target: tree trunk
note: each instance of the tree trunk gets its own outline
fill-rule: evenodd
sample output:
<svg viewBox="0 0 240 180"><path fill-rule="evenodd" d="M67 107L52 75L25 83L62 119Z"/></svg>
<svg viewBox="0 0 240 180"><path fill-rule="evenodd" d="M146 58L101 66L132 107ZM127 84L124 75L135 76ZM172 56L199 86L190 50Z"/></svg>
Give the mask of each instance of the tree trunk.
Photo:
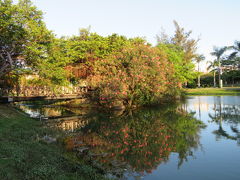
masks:
<svg viewBox="0 0 240 180"><path fill-rule="evenodd" d="M201 85L200 82L200 74L198 76L198 87L199 89ZM198 73L200 73L200 71L199 62L198 65Z"/></svg>
<svg viewBox="0 0 240 180"><path fill-rule="evenodd" d="M199 89L201 85L200 82L200 75L198 75L198 87Z"/></svg>
<svg viewBox="0 0 240 180"><path fill-rule="evenodd" d="M10 72L13 68L13 60L10 53L8 52L7 51L5 56L2 54L0 54L0 59L2 59L3 63L0 63L1 67L0 68L0 77L4 76L6 73Z"/></svg>
<svg viewBox="0 0 240 180"><path fill-rule="evenodd" d="M214 70L214 87L216 87L216 72Z"/></svg>
<svg viewBox="0 0 240 180"><path fill-rule="evenodd" d="M219 88L222 88L222 81L221 77L222 73L221 67L220 58L218 61L219 75L218 73L219 83Z"/></svg>
<svg viewBox="0 0 240 180"><path fill-rule="evenodd" d="M5 63L0 69L0 77L4 76L6 73L6 72L9 68L9 64Z"/></svg>

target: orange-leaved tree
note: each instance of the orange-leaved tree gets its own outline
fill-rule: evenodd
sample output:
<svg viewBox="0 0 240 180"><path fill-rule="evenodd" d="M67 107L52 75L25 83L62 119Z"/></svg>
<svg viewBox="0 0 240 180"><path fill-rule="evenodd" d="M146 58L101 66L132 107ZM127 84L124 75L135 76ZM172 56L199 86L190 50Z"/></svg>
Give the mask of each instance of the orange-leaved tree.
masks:
<svg viewBox="0 0 240 180"><path fill-rule="evenodd" d="M177 82L174 81L174 65L168 60L167 55L163 50L146 45L143 43L132 43L132 45L125 48L121 51L114 53L106 58L94 62L93 67L94 71L92 76L89 77L89 81L92 87L96 88L95 98L102 105L114 106L114 103L121 101L127 107L146 105L158 103L164 96L169 94L170 90L177 87Z"/></svg>

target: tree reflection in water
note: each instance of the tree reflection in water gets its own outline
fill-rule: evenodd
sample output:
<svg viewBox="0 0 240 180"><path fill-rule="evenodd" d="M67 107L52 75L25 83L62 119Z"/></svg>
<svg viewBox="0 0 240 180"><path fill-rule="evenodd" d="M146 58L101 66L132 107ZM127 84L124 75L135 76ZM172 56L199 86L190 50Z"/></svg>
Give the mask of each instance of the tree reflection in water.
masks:
<svg viewBox="0 0 240 180"><path fill-rule="evenodd" d="M211 120L210 122L214 122L218 124L218 129L212 132L216 135L216 137L217 140L224 138L237 141L237 144L240 145L240 132L238 128L238 126L240 123L240 107L239 105L223 104L222 102L222 98L221 96L216 98L218 99L215 101L214 102L214 108L213 106L214 113L209 113L209 116ZM225 131L222 124L223 122L228 123L226 124L230 125L231 132L228 132L226 129Z"/></svg>
<svg viewBox="0 0 240 180"><path fill-rule="evenodd" d="M186 161L189 156L194 156L193 152L200 146L199 137L199 130L204 127L203 123L194 118L193 119L193 114L188 114L186 111L176 106L166 107L142 109L135 111L128 112L118 116L100 114L93 116L89 116L89 123L82 128L79 132L66 138L65 140L66 148L69 150L77 152L79 158L86 160L94 166L97 167L106 173L112 174L118 177L123 177L126 172L136 176L143 175L146 173L150 173L162 163L167 162L171 153L177 153L179 158L178 166L180 167L183 162Z"/></svg>

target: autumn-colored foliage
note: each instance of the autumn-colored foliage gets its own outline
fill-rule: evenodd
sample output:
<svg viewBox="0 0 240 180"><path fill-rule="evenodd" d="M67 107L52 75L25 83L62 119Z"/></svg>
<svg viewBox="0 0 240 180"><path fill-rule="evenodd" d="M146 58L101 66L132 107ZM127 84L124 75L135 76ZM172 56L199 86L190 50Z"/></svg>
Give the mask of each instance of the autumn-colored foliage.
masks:
<svg viewBox="0 0 240 180"><path fill-rule="evenodd" d="M103 104L113 105L114 101L122 101L126 106L139 105L146 105L150 104L159 103L160 100L167 95L176 95L171 93L173 90L178 88L178 81L174 79L174 72L175 70L172 62L168 58L166 53L162 50L158 48L154 48L150 46L142 44L134 45L127 47L120 52L118 52L104 59L97 61L95 61L93 65L94 69L94 73L89 79L92 86L96 88L97 92L96 97L102 105Z"/></svg>

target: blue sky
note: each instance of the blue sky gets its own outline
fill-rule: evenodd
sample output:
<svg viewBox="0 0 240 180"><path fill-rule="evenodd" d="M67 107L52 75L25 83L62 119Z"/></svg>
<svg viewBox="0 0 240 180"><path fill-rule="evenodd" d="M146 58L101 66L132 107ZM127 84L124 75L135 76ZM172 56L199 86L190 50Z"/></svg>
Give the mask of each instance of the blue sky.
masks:
<svg viewBox="0 0 240 180"><path fill-rule="evenodd" d="M80 28L91 26L91 31L96 32L101 35L109 35L113 33L117 33L129 37L137 37L135 36L145 37L148 41L154 45L156 42L155 36L164 28L167 34L173 35L174 29L173 20L175 20L183 27L187 30L192 30L193 32L192 36L196 38L200 37L199 48L199 53L203 53L207 58L207 60L212 60L212 57L208 54L211 52L214 45L218 46L231 45L236 40L240 40L240 22L239 24L240 13L239 9L240 5L240 0L166 0L82 0L33 0L33 2L38 8L44 12L44 19L49 29L53 30L57 36L78 34ZM204 64L201 69L204 69Z"/></svg>

